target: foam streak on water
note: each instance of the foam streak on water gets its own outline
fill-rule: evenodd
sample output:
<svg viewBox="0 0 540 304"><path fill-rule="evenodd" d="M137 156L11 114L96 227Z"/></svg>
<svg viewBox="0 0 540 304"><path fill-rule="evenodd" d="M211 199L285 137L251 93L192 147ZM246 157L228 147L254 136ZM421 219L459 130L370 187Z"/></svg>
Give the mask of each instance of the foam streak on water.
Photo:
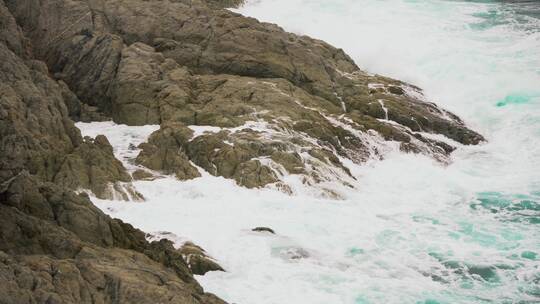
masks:
<svg viewBox="0 0 540 304"><path fill-rule="evenodd" d="M357 190L347 192L345 201L318 200L304 194L291 197L272 190L247 190L236 186L230 181L206 175L193 181L180 182L167 178L151 182L135 182L136 187L149 200L144 203L122 203L95 200L98 207L147 231L169 231L200 244L227 269L227 273L211 273L199 278L205 288L232 303L282 304L399 303L538 303L540 299L540 31L538 20L523 6L484 1L476 2L421 0L265 0L250 2L239 12L279 24L287 30L320 38L346 50L362 69L408 81L425 89L427 97L464 118L468 125L485 135L489 142L477 147L461 147L453 154L453 163L446 168L423 156L395 154L352 170L358 178ZM277 231L275 236L249 231L256 226L268 226ZM91 133L99 124L78 124L84 133ZM290 259L300 248L310 256L304 259ZM110 134L113 143L122 141L122 131ZM128 133L136 134L137 128L132 128Z"/></svg>

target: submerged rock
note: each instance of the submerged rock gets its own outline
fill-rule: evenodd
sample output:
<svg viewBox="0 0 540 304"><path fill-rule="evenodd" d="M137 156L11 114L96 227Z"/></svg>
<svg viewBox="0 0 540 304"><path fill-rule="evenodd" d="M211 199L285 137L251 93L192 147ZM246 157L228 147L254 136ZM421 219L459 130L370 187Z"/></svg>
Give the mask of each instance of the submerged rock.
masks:
<svg viewBox="0 0 540 304"><path fill-rule="evenodd" d="M486 281L498 281L499 279L497 275L496 267L490 266L475 265L471 265L466 268L468 268L468 272L470 275L477 276Z"/></svg>
<svg viewBox="0 0 540 304"><path fill-rule="evenodd" d="M534 260L536 260L538 255L535 252L531 251L524 251L521 253L521 257L525 259Z"/></svg>
<svg viewBox="0 0 540 304"><path fill-rule="evenodd" d="M253 228L252 231L257 232L265 232L273 234L275 234L274 230L270 228L266 227L255 227L257 228Z"/></svg>
<svg viewBox="0 0 540 304"><path fill-rule="evenodd" d="M313 186L328 181L338 181L348 186L353 178L341 160L345 158L357 163L380 158L389 150L396 149L409 153L423 153L443 162L448 162L447 156L460 144L477 144L483 140L482 136L467 128L458 117L425 100L419 88L396 80L362 72L345 52L322 41L285 32L276 25L260 22L220 8L238 5L243 1L145 1L141 0L81 1L75 3L62 0L55 6L35 5L29 1L8 2L7 7L35 50L34 56L45 61L56 77L64 82L77 95L66 99L70 115L76 118L78 110L82 119L84 107L97 107L100 114L112 117L115 122L133 125L162 124L164 131L153 137L138 159L140 165L185 179L197 178L198 172L190 162L215 175L233 179L239 184L250 188L285 184L283 174L298 175L305 183ZM227 132L182 138L180 143L166 138L192 125L228 128ZM443 135L452 140L444 142L431 134ZM258 130L249 122L256 122L266 127ZM10 43L20 50L22 44ZM47 16L59 16L54 22ZM155 144L161 140L167 148Z"/></svg>
<svg viewBox="0 0 540 304"><path fill-rule="evenodd" d="M171 124L167 125L163 125L159 131L153 132L147 143L143 143L138 147L142 150L136 159L136 163L144 166L150 169L162 172L165 174L174 174L180 180L186 180L195 178L201 176L198 170L191 164L189 159L185 152L187 140L191 137L193 132L186 127L180 124Z"/></svg>
<svg viewBox="0 0 540 304"><path fill-rule="evenodd" d="M186 242L179 250L179 251L187 262L189 268L193 274L199 275L203 275L211 271L224 271L224 269L212 258L207 255L204 249L190 242Z"/></svg>

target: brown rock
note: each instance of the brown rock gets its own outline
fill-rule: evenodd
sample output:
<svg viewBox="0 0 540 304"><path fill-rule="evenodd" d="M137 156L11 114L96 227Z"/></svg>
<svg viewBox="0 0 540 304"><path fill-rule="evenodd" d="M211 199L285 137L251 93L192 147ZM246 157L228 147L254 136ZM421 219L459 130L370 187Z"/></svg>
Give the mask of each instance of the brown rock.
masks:
<svg viewBox="0 0 540 304"><path fill-rule="evenodd" d="M185 259L192 273L199 275L203 275L211 271L225 271L219 264L206 254L206 252L200 247L190 242L186 242L179 250L179 251Z"/></svg>
<svg viewBox="0 0 540 304"><path fill-rule="evenodd" d="M253 228L252 231L257 232L267 232L273 234L275 234L274 230L270 228L266 227L255 227L257 228Z"/></svg>
<svg viewBox="0 0 540 304"><path fill-rule="evenodd" d="M225 303L212 295L206 294L193 278L191 272L181 254L172 247L172 243L166 240L150 243L146 242L144 233L118 220L114 220L104 214L91 203L86 196L73 194L49 183L45 185L26 173L21 173L0 187L0 303L13 303L35 302L40 303L133 303L154 303L158 301L164 303Z"/></svg>
<svg viewBox="0 0 540 304"><path fill-rule="evenodd" d="M135 180L148 180L150 181L155 179L156 177L151 173L145 170L139 169L138 169L132 173L132 178Z"/></svg>

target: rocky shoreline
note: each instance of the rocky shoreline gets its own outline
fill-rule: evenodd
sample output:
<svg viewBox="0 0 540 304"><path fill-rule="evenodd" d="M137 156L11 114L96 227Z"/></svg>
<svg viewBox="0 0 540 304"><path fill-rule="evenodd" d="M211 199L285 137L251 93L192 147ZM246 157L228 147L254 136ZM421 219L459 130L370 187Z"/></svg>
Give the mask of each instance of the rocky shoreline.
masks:
<svg viewBox="0 0 540 304"><path fill-rule="evenodd" d="M346 185L353 177L345 161L357 163L383 158L386 149L428 155L444 163L457 146L483 142L482 136L471 130L455 115L425 100L420 89L410 84L361 71L348 55L322 41L285 32L280 27L236 14L222 8L239 5L241 1L166 0L162 1L126 0L68 0L26 1L0 0L0 282L0 303L225 303L215 296L205 293L192 275L206 272L186 262L186 255L198 251L196 261L205 260L204 249L192 244L178 251L168 240L148 242L144 233L119 220L108 217L93 205L85 191L99 198L138 201L145 200L130 183L135 178L153 178L157 174L173 175L180 180L198 178L201 170L236 181L238 185L250 188L273 187L287 193L295 194L283 177L290 175L299 176L305 185L319 189L322 195L339 196L323 186L325 181L338 181ZM139 170L129 170L113 155L113 148L105 136L83 137L73 122L106 121L133 126L161 125L144 144L139 145L140 152L132 162Z"/></svg>

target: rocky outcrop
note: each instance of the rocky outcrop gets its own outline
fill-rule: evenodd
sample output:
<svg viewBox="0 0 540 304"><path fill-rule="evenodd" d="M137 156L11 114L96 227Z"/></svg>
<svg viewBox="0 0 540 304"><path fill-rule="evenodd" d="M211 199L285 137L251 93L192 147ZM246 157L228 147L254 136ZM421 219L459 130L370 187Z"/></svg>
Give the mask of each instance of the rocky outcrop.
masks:
<svg viewBox="0 0 540 304"><path fill-rule="evenodd" d="M138 200L143 198L130 186L131 176L114 156L112 147L104 136L84 139L72 121L112 120L129 125L158 124L162 126L140 148L132 175L137 179L152 180L156 172L175 175L180 181L200 176L199 169L234 180L240 185L251 188L270 186L292 193L284 177L291 175L333 197L338 195L323 186L328 181L338 181L347 186L355 179L345 164L383 157L386 150L393 149L429 155L443 162L458 144L478 144L484 138L467 128L458 117L425 100L420 89L406 83L361 71L343 51L318 40L285 32L280 27L245 17L221 8L241 4L241 0L80 0L0 0L0 303L224 303L219 299L203 292L191 274L223 269L200 248L192 244L176 250L168 240L146 242L144 233L118 220L111 219L92 205L84 191L90 191L99 198ZM283 254L289 259L307 258L308 252L293 248ZM444 135L450 139L443 141L432 135Z"/></svg>
<svg viewBox="0 0 540 304"><path fill-rule="evenodd" d="M134 125L174 123L180 129L193 125L226 128L225 132L186 139L181 143L163 139L174 132L165 130L159 140L167 143L165 148L149 142L138 160L141 165L186 179L198 176L190 161L215 175L235 179L241 186L256 187L279 183L283 174L301 175L307 184L316 184L330 179L346 180L351 176L339 158L347 158L357 162L380 157L398 142L398 149L407 152L428 154L444 162L455 147L428 135L442 134L460 144L478 144L483 138L467 128L458 117L424 100L420 89L399 81L362 72L344 52L318 40L288 33L275 25L260 22L220 8L224 5L237 5L229 1L82 1L74 3L66 0L57 0L54 8L43 2L40 8L27 1L8 2L9 7L38 51L38 57L45 60L56 76L66 82L84 105L97 108L116 122ZM266 123L266 129L255 132L242 131L253 121ZM60 21L50 22L51 16L67 16Z"/></svg>
<svg viewBox="0 0 540 304"><path fill-rule="evenodd" d="M186 242L186 243L182 245L179 251L183 256L187 263L189 268L193 274L199 275L203 275L211 271L225 271L214 259L207 255L204 249L190 242Z"/></svg>
<svg viewBox="0 0 540 304"><path fill-rule="evenodd" d="M106 137L102 135L98 135L95 139L89 138L85 138L83 143L76 147L73 152L67 155L64 160L55 176L53 181L57 184L73 189L81 188L90 190L97 198L124 200L129 201L139 201L144 199L129 183L132 178L126 171L121 162L114 157L113 153L113 149ZM110 183L112 179L116 183Z"/></svg>
<svg viewBox="0 0 540 304"><path fill-rule="evenodd" d="M65 191L53 184L40 182L25 171L0 185L0 196L0 303L185 303L225 303L212 295L203 293L201 288L194 279L180 252L174 249L171 242L166 240L150 243L146 242L144 233L118 220L113 220L94 207L85 195L77 195L70 191Z"/></svg>
<svg viewBox="0 0 540 304"><path fill-rule="evenodd" d="M429 135L441 134L460 144L476 144L483 140L480 135L468 129L458 117L425 100L419 88L399 81L362 72L346 54L322 41L285 32L276 25L263 23L220 8L238 4L242 1L144 1L140 0L78 1L57 0L54 7L44 2L37 6L28 1L8 2L8 7L37 51L37 57L47 62L54 75L66 83L86 107L94 107L117 122L130 125L163 124L170 130L172 123L181 130L187 126L211 126L228 129L224 132L185 139L183 143L164 138L175 132L164 130L159 140L167 143L165 148L149 142L138 160L141 165L186 179L198 176L190 161L215 175L235 179L239 184L249 187L259 187L271 184L279 185L283 174L297 174L309 185L329 180L349 180L350 174L339 158L346 158L358 163L368 159L382 157L385 150L398 149L406 152L427 154L443 162L456 147ZM265 130L249 132L253 121L266 124ZM50 16L62 16L57 21Z"/></svg>

